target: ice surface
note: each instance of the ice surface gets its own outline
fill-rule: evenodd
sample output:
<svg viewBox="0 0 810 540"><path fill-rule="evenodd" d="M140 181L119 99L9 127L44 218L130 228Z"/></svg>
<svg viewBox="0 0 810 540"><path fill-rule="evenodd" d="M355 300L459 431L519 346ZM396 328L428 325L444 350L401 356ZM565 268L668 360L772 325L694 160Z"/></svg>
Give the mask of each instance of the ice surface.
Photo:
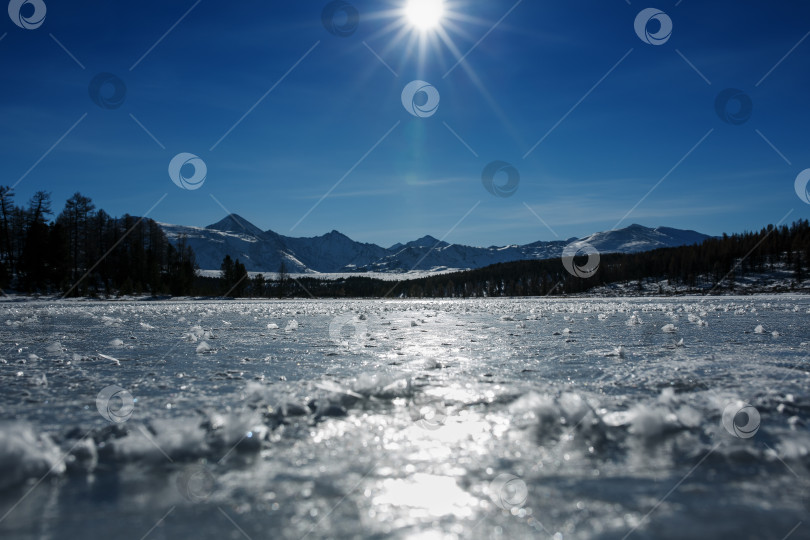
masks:
<svg viewBox="0 0 810 540"><path fill-rule="evenodd" d="M141 538L160 522L147 538L244 538L233 522L252 538L504 538L555 537L582 539L631 538L783 538L798 522L807 523L810 455L809 298L789 295L761 297L566 300L562 299L391 301L1 302L0 385L0 518L0 538ZM810 537L803 524L791 538Z"/></svg>

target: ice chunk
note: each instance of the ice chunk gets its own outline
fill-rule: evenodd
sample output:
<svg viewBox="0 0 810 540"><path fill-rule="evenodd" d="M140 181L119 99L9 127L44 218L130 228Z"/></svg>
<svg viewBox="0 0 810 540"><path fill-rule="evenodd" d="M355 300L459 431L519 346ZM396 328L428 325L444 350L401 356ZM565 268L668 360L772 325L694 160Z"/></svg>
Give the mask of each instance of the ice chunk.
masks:
<svg viewBox="0 0 810 540"><path fill-rule="evenodd" d="M120 339L113 339L110 343L109 342L110 346L119 348L124 346L124 342Z"/></svg>
<svg viewBox="0 0 810 540"><path fill-rule="evenodd" d="M289 321L285 328L285 332L289 332L298 330L299 324L296 320L292 319L294 320Z"/></svg>
<svg viewBox="0 0 810 540"><path fill-rule="evenodd" d="M137 425L130 429L125 437L117 439L109 443L106 451L115 461L128 462L160 462L168 457L172 459L201 457L207 455L209 451L209 446L205 439L206 431L200 427L199 418L177 418L176 419L154 420L150 423L151 430L142 425ZM223 422L223 427L228 423Z"/></svg>
<svg viewBox="0 0 810 540"><path fill-rule="evenodd" d="M374 373L361 375L353 386L353 391L367 397L371 396L383 399L391 399L405 397L412 395L412 386L411 379L405 375L393 373L387 374Z"/></svg>
<svg viewBox="0 0 810 540"><path fill-rule="evenodd" d="M643 439L656 439L661 437L667 433L673 431L679 427L677 415L673 412L663 407L651 407L639 404L633 407L630 412L631 416L629 432Z"/></svg>
<svg viewBox="0 0 810 540"><path fill-rule="evenodd" d="M110 361L115 365L120 365L120 361L116 358L103 354L99 353L98 355L99 357Z"/></svg>
<svg viewBox="0 0 810 540"><path fill-rule="evenodd" d="M678 328L675 325L671 324L667 324L662 327L662 331L665 333L673 333L677 332Z"/></svg>
<svg viewBox="0 0 810 540"><path fill-rule="evenodd" d="M63 352L63 348L60 342L57 341L47 346L45 350L50 354L60 354Z"/></svg>
<svg viewBox="0 0 810 540"><path fill-rule="evenodd" d="M200 342L196 349L196 353L200 354L212 352L212 347L205 341L201 341L203 342Z"/></svg>
<svg viewBox="0 0 810 540"><path fill-rule="evenodd" d="M758 334L762 334L764 333L764 329L762 325L757 325L754 330L754 333Z"/></svg>
<svg viewBox="0 0 810 540"><path fill-rule="evenodd" d="M86 438L76 443L70 451L65 460L68 469L87 472L94 470L98 461L98 452L93 438Z"/></svg>
<svg viewBox="0 0 810 540"><path fill-rule="evenodd" d="M47 435L42 434L40 430L35 430L27 423L0 423L0 490L19 484L30 478L39 478L49 473L60 474L65 473L65 465L59 449Z"/></svg>
<svg viewBox="0 0 810 540"><path fill-rule="evenodd" d="M274 323L268 323L267 325L267 329L271 329L271 330L280 328L279 327L278 324Z"/></svg>
<svg viewBox="0 0 810 540"><path fill-rule="evenodd" d="M196 325L192 327L191 326L190 333L197 338L202 338L205 332L201 326L197 325Z"/></svg>
<svg viewBox="0 0 810 540"><path fill-rule="evenodd" d="M358 398L363 398L364 396L354 391L347 387L341 385L333 381L326 380L315 383L314 387L324 390L328 392L340 394L344 394Z"/></svg>

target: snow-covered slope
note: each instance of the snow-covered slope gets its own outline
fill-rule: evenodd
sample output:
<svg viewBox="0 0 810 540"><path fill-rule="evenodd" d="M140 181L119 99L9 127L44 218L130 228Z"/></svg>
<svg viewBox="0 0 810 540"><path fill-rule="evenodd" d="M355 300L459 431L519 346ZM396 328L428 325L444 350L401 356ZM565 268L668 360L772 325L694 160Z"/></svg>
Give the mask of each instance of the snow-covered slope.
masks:
<svg viewBox="0 0 810 540"><path fill-rule="evenodd" d="M285 244L306 266L319 272L334 273L352 271L369 266L389 255L389 251L374 244L366 244L357 242L334 230L329 233L318 237L310 238L300 238L282 237Z"/></svg>
<svg viewBox="0 0 810 540"><path fill-rule="evenodd" d="M386 272L408 271L412 269L421 270L472 269L484 267L492 264L530 259L546 259L560 256L566 242L539 242L524 246L489 247L485 248L465 246L441 242L431 237L425 237L416 241L392 247L386 257L378 260L368 267L362 268L363 271Z"/></svg>
<svg viewBox="0 0 810 540"><path fill-rule="evenodd" d="M172 243L176 244L182 236L186 237L187 244L194 250L199 267L204 270L219 270L224 256L228 255L243 262L249 271L264 271L277 272L283 261L289 272L307 272L308 268L291 253L280 236L271 231L265 232L238 215L233 214L217 223L204 228L165 224L160 224L164 232Z"/></svg>
<svg viewBox="0 0 810 540"><path fill-rule="evenodd" d="M560 257L565 246L573 240L547 242L540 241L524 245L477 247L450 244L429 236L403 244L398 243L389 248L357 242L336 231L313 238L295 238L279 235L271 230L263 231L240 216L234 214L205 228L165 224L161 225L169 240L176 244L183 235L196 254L198 265L204 270L218 270L225 255L240 259L251 272L277 272L283 260L288 271L296 273L405 272L412 270L432 271L481 268L492 264L522 260L544 259ZM632 225L624 229L595 233L583 239L602 253L614 252L629 253L699 243L709 237L698 232L661 227L653 229L638 225Z"/></svg>
<svg viewBox="0 0 810 540"><path fill-rule="evenodd" d="M699 243L709 236L690 230L684 230L662 227L651 229L637 224L633 224L623 229L613 231L599 232L582 239L602 253L612 252L631 253L669 247L674 247Z"/></svg>

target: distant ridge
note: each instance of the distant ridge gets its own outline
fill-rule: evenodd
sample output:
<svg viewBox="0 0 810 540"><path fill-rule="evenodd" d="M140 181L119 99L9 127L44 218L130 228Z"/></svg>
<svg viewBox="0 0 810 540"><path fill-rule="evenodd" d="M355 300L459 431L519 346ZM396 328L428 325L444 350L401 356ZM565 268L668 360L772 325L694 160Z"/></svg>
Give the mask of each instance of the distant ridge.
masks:
<svg viewBox="0 0 810 540"><path fill-rule="evenodd" d="M297 238L282 236L271 230L263 231L238 214L232 214L217 222L204 228L167 224L159 224L171 242L176 244L183 235L196 254L198 264L202 270L218 270L225 255L240 259L249 271L275 273L283 261L288 272L301 273L360 273L369 272L398 273L413 270L433 272L482 268L492 264L522 260L536 260L560 257L565 246L575 239L563 241L540 241L524 245L477 247L449 244L429 235L404 244L398 243L388 248L372 244L357 242L335 230L320 236L309 238ZM594 233L582 239L602 253L633 253L668 247L676 247L704 242L709 236L695 231L661 227L654 229L635 224L622 229Z"/></svg>

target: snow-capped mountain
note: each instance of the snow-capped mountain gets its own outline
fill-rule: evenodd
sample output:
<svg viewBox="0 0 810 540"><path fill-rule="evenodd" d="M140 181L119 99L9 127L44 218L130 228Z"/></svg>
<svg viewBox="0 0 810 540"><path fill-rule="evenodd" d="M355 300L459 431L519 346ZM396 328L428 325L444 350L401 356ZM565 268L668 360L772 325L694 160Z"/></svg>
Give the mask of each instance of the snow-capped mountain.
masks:
<svg viewBox="0 0 810 540"><path fill-rule="evenodd" d="M560 256L567 242L540 242L523 246L490 247L486 248L458 245L440 241L430 236L427 236L403 245L399 244L389 249L386 256L375 261L371 265L358 269L362 271L387 272L404 272L412 269L437 271L453 269L471 269L484 267L492 264L529 259L546 259Z"/></svg>
<svg viewBox="0 0 810 540"><path fill-rule="evenodd" d="M289 272L306 273L310 269L295 257L284 241L283 237L271 231L263 231L243 218L235 214L231 214L222 220L205 228L165 224L160 224L169 241L176 245L184 235L188 245L193 249L200 269L207 270L218 270L225 255L240 259L249 271L262 271L277 272L283 260Z"/></svg>
<svg viewBox="0 0 810 540"><path fill-rule="evenodd" d="M431 271L480 268L493 264L521 260L544 259L560 257L565 246L577 238L561 241L540 241L524 245L475 247L452 244L428 236L403 244L398 243L388 248L355 241L337 231L313 238L296 238L279 235L271 230L263 231L240 216L233 214L205 228L165 224L160 224L170 241L176 244L182 236L195 252L199 266L202 270L218 270L225 255L240 259L249 271L276 273L283 262L288 272L299 273L407 272L412 270ZM699 243L710 237L695 231L661 227L653 229L638 225L631 225L623 229L595 233L582 239L602 253L616 252L629 253Z"/></svg>
<svg viewBox="0 0 810 540"><path fill-rule="evenodd" d="M389 255L388 250L374 244L368 244L356 242L339 232L334 230L327 234L312 238L301 238L283 237L286 246L309 268L319 272L332 273L355 271L359 268L366 266L371 262L379 260Z"/></svg>
<svg viewBox="0 0 810 540"><path fill-rule="evenodd" d="M665 227L660 227L653 229L634 224L623 229L611 231L594 233L582 239L582 241L588 243L602 253L631 253L669 247L674 247L702 242L709 236L690 230L683 230Z"/></svg>

